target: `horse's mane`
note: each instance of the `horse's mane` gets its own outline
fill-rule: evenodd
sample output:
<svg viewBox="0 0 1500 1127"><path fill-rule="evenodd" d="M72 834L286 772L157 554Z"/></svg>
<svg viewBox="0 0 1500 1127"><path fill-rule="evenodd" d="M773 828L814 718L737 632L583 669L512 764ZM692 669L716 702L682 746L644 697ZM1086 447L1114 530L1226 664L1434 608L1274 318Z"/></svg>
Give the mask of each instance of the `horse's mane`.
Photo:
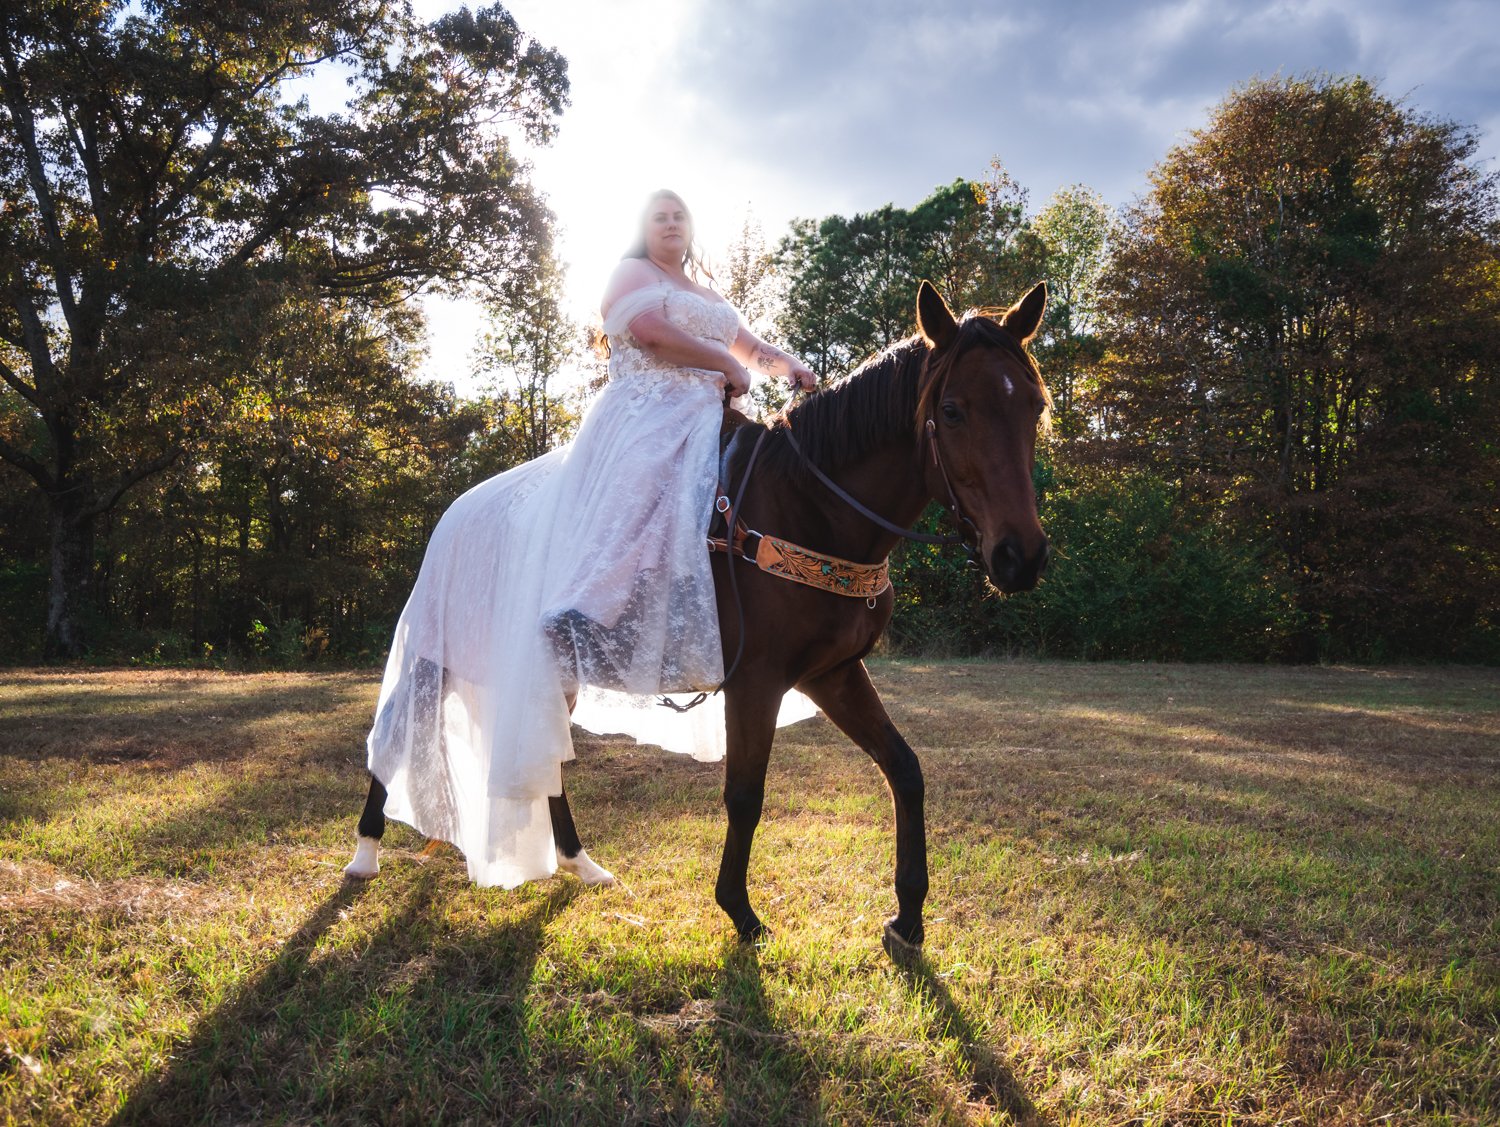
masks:
<svg viewBox="0 0 1500 1127"><path fill-rule="evenodd" d="M830 474L888 445L914 438L927 412L927 399L943 382L941 377L972 347L980 343L998 347L1018 360L1046 397L1039 369L1021 342L992 318L997 311L971 310L960 319L955 344L929 364L930 353L920 333L900 341L868 360L839 381L787 407L764 423L749 423L734 444L728 468L731 480L738 478L761 429L770 429L756 463L756 473L767 470L781 477L799 480L810 476L802 459L786 440L786 429L790 426L806 458Z"/></svg>

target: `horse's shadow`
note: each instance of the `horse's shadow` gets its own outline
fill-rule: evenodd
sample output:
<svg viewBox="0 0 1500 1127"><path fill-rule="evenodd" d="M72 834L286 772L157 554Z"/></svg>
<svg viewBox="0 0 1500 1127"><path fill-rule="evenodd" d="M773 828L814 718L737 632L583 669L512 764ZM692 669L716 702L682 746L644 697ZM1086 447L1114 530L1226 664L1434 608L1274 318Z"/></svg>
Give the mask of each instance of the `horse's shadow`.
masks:
<svg viewBox="0 0 1500 1127"><path fill-rule="evenodd" d="M142 1080L110 1121L111 1125L275 1121L288 1115L286 1103L305 1104L309 1076L324 1076L318 1116L333 1120L366 1117L360 1074L369 1079L368 1089L389 1091L394 1102L403 1102L402 1085L391 1088L387 1067L401 1063L400 1031L353 1033L414 984L423 991L439 988L446 965L462 971L475 991L468 1020L483 1025L488 1043L509 1047L525 1040L525 995L545 939L545 925L577 895L577 884L561 884L502 929L456 943L441 934L438 907L440 871L425 869L399 893L403 901L355 951L330 934L374 887L363 881L346 881L318 906L267 967L198 1024L190 1040L174 1049L166 1066ZM400 962L413 951L413 934L434 937L432 955ZM417 1038L441 1035L432 1016L417 1017ZM419 1119L411 1107L391 1107L391 1118ZM360 1054L362 1042L370 1047L367 1061L347 1059ZM386 879L377 887L389 897L395 883Z"/></svg>
<svg viewBox="0 0 1500 1127"><path fill-rule="evenodd" d="M548 925L584 892L576 882L560 882L497 925L455 926L445 905L456 889L435 864L402 876L397 867L375 884L347 881L318 903L269 964L198 1022L190 1038L130 1093L110 1124L259 1122L310 1116L319 1121L429 1121L451 1115L476 1121L542 1118L605 1122L617 1105L601 1097L600 1087L645 1083L634 1111L645 1121L693 1120L705 1115L729 1122L823 1122L840 1114L822 1101L825 1082L879 1086L891 1065L877 1041L850 1056L838 1038L785 1020L756 948L727 938L695 996L670 1023L667 1044L656 1043L662 1023L629 1014L653 1032L642 1037L627 1060L582 1062L592 1091L557 1087L536 1068L555 1048L528 1008L539 961L546 958ZM961 1098L986 1104L1023 1124L1042 1122L1010 1071L921 958L902 973L914 1003L933 1016L925 1041L958 1038L966 1067L957 1069ZM722 1104L697 1105L672 1098L662 1059L681 1059L718 1089ZM614 1019L619 1000L569 992L563 1000L587 1021ZM379 923L367 931L361 924L372 914L372 896L382 897Z"/></svg>
<svg viewBox="0 0 1500 1127"><path fill-rule="evenodd" d="M803 1037L778 1022L767 999L757 947L735 941L726 942L715 1004L717 1032L723 1059L721 1074L727 1122L821 1122L828 1118L812 1101L810 1089L827 1071L831 1063L815 1036ZM925 1003L935 1014L928 1034L933 1043L949 1036L958 1039L966 1067L967 1099L1003 1113L1015 1124L1042 1127L1052 1122L1037 1110L1000 1054L978 1034L975 1027L922 954L915 955L896 966L914 1002Z"/></svg>
<svg viewBox="0 0 1500 1127"><path fill-rule="evenodd" d="M818 1118L808 1104L807 1080L821 1073L815 1054L794 1032L779 1027L767 1000L757 947L734 938L723 945L723 961L714 1004L716 1035L721 1052L720 1080L723 1090L725 1120L732 1122L810 1122Z"/></svg>
<svg viewBox="0 0 1500 1127"><path fill-rule="evenodd" d="M924 1000L932 1006L935 1014L930 1036L935 1040L948 1033L958 1039L968 1072L969 1098L1004 1112L1018 1125L1043 1125L1052 1122L1039 1112L1025 1093L1009 1066L989 1043L980 1036L924 954L917 954L896 964L904 984L915 999Z"/></svg>

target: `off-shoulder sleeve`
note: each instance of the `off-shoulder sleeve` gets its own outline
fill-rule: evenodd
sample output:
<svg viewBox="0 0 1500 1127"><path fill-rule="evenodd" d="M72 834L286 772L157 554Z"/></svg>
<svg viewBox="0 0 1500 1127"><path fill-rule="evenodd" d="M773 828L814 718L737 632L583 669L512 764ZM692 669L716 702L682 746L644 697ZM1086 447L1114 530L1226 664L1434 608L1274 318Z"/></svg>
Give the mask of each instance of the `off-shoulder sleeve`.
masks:
<svg viewBox="0 0 1500 1127"><path fill-rule="evenodd" d="M666 299L670 288L666 283L658 283L629 291L615 301L603 325L605 336L622 336L632 321L644 313L664 311Z"/></svg>

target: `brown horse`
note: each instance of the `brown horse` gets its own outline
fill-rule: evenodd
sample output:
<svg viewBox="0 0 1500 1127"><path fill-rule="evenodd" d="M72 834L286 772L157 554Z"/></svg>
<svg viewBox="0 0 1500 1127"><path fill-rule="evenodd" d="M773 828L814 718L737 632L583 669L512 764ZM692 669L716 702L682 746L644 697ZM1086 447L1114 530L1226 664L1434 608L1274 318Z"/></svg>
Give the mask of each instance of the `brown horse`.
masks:
<svg viewBox="0 0 1500 1127"><path fill-rule="evenodd" d="M842 381L793 406L768 423L742 426L726 458L728 492L735 495L754 451L754 468L737 515L744 525L818 553L871 564L885 559L901 534L884 525L908 528L935 499L969 529L970 547L996 587L1007 593L1032 588L1048 560L1048 543L1038 521L1031 476L1038 430L1051 401L1026 347L1041 319L1047 292L1040 284L998 318L972 312L958 321L934 288L924 281L916 299L919 333L868 362ZM724 794L728 827L715 897L745 941L759 937L765 929L749 902L746 881L752 839L762 812L764 783L779 704L786 691L796 686L874 760L888 782L895 803L897 915L884 924L886 949L900 958L923 941L922 909L928 886L921 768L916 755L891 722L862 664L891 618L895 599L889 588L873 599L852 598L792 583L722 553L713 558L726 663L727 758ZM550 800L555 842L564 869L572 859L609 879L586 859L564 794ZM375 779L359 829L361 839L379 839L384 827L385 788ZM817 471L884 519L878 524L817 478ZM359 856L349 871L360 874Z"/></svg>

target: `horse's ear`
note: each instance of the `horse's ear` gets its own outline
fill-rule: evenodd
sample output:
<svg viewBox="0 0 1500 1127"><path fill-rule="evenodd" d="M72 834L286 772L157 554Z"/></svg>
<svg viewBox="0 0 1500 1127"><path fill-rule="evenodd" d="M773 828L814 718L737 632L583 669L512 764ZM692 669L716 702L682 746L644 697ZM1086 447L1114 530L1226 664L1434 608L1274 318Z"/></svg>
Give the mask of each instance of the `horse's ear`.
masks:
<svg viewBox="0 0 1500 1127"><path fill-rule="evenodd" d="M1034 336L1040 324L1045 308L1048 295L1045 282L1039 282L1018 302L1005 313L1001 321L1002 325L1024 344Z"/></svg>
<svg viewBox="0 0 1500 1127"><path fill-rule="evenodd" d="M930 282L924 279L920 285L917 300L917 327L930 348L942 348L951 342L957 334L957 322L946 302Z"/></svg>

